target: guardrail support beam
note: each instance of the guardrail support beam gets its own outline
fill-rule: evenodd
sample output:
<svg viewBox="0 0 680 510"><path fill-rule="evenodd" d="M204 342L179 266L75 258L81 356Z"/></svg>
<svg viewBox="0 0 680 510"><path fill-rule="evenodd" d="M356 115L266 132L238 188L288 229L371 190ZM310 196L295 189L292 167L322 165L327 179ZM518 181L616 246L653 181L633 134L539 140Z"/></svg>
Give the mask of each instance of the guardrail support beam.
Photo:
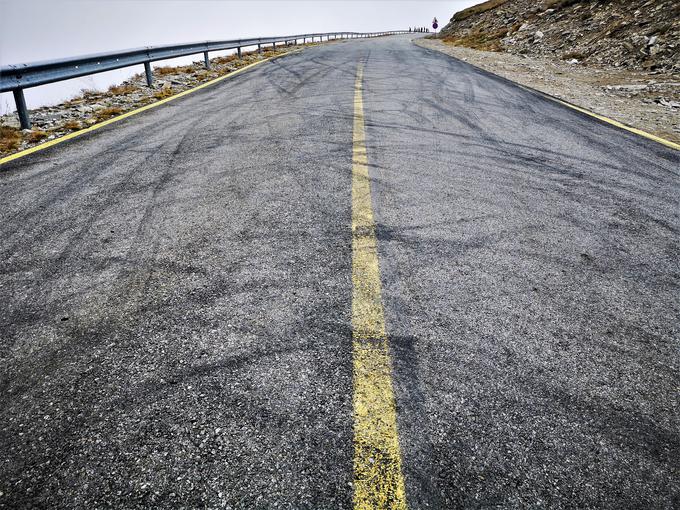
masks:
<svg viewBox="0 0 680 510"><path fill-rule="evenodd" d="M209 58L209 52L207 51L205 51L203 55L204 55L204 60L205 68L207 69L211 69L211 66Z"/></svg>
<svg viewBox="0 0 680 510"><path fill-rule="evenodd" d="M147 86L152 88L153 84L153 76L151 67L150 62L145 62L144 65L146 77Z"/></svg>
<svg viewBox="0 0 680 510"><path fill-rule="evenodd" d="M261 44L256 45L258 46L258 51L257 49L258 53L260 53L261 55L262 51Z"/></svg>
<svg viewBox="0 0 680 510"><path fill-rule="evenodd" d="M242 48L240 47L237 48L237 53L238 59L241 59L242 57ZM259 49L259 44L258 47Z"/></svg>
<svg viewBox="0 0 680 510"><path fill-rule="evenodd" d="M23 89L14 89L13 92L16 108L19 117L21 128L24 129L31 129L31 124L23 92Z"/></svg>

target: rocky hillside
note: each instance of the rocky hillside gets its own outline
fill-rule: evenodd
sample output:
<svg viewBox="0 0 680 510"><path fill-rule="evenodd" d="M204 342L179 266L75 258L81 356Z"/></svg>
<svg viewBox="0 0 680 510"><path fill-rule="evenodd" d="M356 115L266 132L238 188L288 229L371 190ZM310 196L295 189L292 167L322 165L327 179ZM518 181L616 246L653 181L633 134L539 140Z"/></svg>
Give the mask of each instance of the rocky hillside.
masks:
<svg viewBox="0 0 680 510"><path fill-rule="evenodd" d="M491 0L456 13L441 33L445 40L455 45L494 51L506 51L511 53L557 57L570 62L651 71L680 72L680 0Z"/></svg>

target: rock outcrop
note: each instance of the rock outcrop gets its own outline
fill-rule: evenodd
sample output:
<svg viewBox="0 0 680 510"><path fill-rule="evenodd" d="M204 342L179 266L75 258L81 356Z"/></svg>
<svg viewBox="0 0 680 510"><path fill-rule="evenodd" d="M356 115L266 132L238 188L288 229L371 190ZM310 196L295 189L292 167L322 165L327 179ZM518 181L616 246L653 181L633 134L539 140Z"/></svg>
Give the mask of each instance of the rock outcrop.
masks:
<svg viewBox="0 0 680 510"><path fill-rule="evenodd" d="M680 0L490 0L456 13L441 33L445 40L455 45L479 49L537 56L552 56L570 63L673 73L680 73Z"/></svg>

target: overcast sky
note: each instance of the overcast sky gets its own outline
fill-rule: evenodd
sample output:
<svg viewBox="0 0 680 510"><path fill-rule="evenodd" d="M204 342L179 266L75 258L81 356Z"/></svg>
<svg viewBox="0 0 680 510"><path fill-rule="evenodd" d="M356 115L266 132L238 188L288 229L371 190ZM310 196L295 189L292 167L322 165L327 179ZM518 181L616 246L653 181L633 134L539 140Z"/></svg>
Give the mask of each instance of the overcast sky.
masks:
<svg viewBox="0 0 680 510"><path fill-rule="evenodd" d="M399 1L377 0L247 0L0 0L0 65L19 63L150 45L257 36L280 35L309 32L389 30L428 25L435 15L443 25L457 11L481 0L407 0ZM70 82L45 86L25 91L29 107L57 102L72 96L83 88L101 88L122 80L134 72L120 70ZM11 94L1 94L0 111L14 108Z"/></svg>

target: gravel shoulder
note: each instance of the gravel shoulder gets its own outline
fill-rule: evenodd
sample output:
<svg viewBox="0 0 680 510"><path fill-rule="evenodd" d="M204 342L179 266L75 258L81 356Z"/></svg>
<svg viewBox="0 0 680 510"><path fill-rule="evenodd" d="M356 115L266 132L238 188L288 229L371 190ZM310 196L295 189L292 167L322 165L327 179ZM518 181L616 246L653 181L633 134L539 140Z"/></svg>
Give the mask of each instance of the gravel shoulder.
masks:
<svg viewBox="0 0 680 510"><path fill-rule="evenodd" d="M430 39L419 39L414 41L419 46L439 51L520 84L540 91L673 142L680 142L680 75L602 68L557 61L547 58L477 50L453 45Z"/></svg>

